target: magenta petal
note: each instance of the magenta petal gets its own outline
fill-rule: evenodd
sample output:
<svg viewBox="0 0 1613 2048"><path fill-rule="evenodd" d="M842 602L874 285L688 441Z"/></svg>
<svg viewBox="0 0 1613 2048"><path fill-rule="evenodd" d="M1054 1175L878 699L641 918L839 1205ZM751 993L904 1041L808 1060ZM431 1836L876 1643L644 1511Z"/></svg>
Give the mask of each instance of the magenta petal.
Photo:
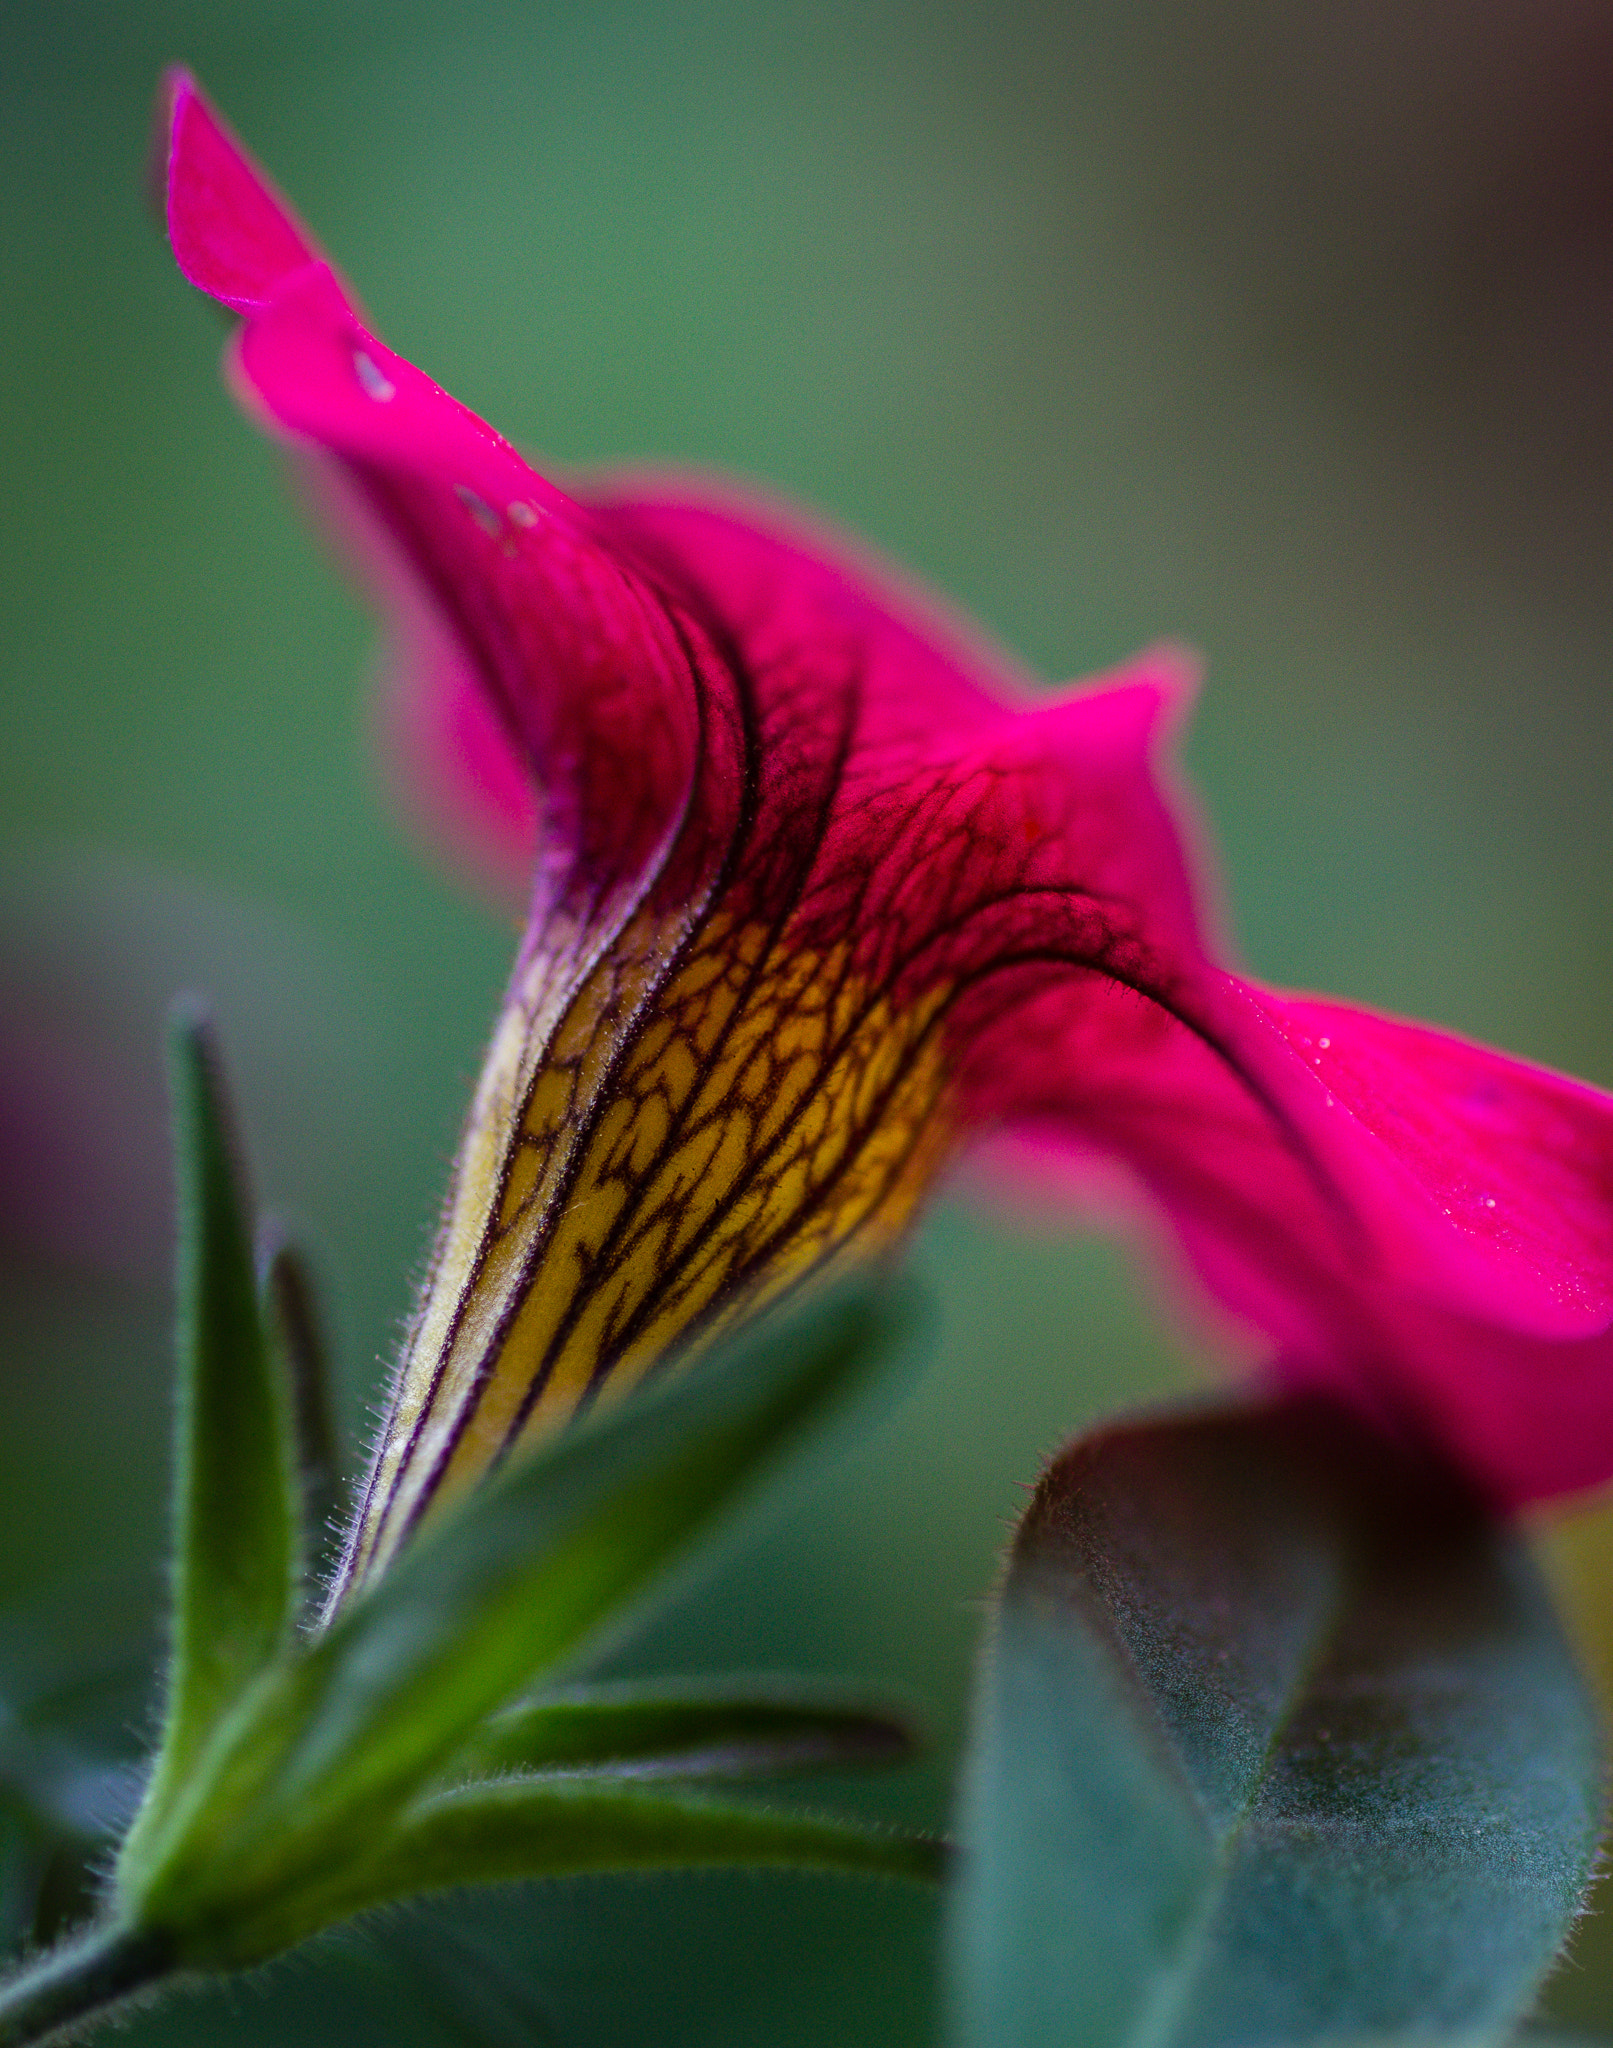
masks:
<svg viewBox="0 0 1613 2048"><path fill-rule="evenodd" d="M1240 991L1289 1057L1260 1065L1326 1168L1369 1219L1387 1271L1420 1295L1530 1334L1564 1338L1602 1329L1613 1319L1613 1099L1581 1083L1437 1031L1324 1000L1287 997L1246 984Z"/></svg>
<svg viewBox="0 0 1613 2048"><path fill-rule="evenodd" d="M1281 1374L1341 1390L1447 1449L1499 1500L1515 1502L1613 1477L1613 1105L1594 1090L1423 1028L1257 987L1214 963L1161 739L1192 681L1182 656L1159 649L1088 689L1039 699L1006 659L889 573L789 516L684 484L595 483L568 497L424 374L386 348L277 194L182 75L170 87L169 223L186 275L243 315L232 374L253 412L324 468L388 616L395 659L386 730L394 767L465 862L506 885L535 856L534 911L469 1122L443 1236L370 1491L352 1570L385 1558L432 1503L699 1332L846 1254L893 1243L949 1150L1000 1132L1136 1180L1169 1224L1200 1284L1256 1336Z"/></svg>
<svg viewBox="0 0 1613 2048"><path fill-rule="evenodd" d="M656 569L700 617L715 619L751 706L765 768L752 844L812 851L812 872L791 894L793 943L827 952L846 942L872 985L900 1000L945 983L956 985L949 1035L961 1043L1012 953L1052 949L1077 968L1165 976L1200 957L1199 922L1179 824L1157 780L1164 735L1196 684L1197 664L1180 650L1162 646L1060 698L1035 697L1008 659L890 572L785 513L749 500L693 502L600 488L595 500L602 533ZM777 914L769 897L753 913Z"/></svg>
<svg viewBox="0 0 1613 2048"><path fill-rule="evenodd" d="M287 278L323 257L288 205L252 162L185 70L177 69L166 78L166 215L178 267L194 285L240 313L262 311Z"/></svg>
<svg viewBox="0 0 1613 2048"><path fill-rule="evenodd" d="M1393 1373L1443 1451L1501 1509L1521 1508L1606 1486L1610 1478L1609 1409L1613 1375L1613 1331L1563 1342L1527 1337L1488 1323L1403 1304L1392 1324L1393 1344L1384 1354L1385 1373Z"/></svg>
<svg viewBox="0 0 1613 2048"><path fill-rule="evenodd" d="M1056 987L1018 1014L1015 1031L979 1047L975 1107L1059 1153L1124 1161L1169 1222L1202 1286L1264 1341L1283 1376L1354 1395L1391 1422L1444 1445L1500 1502L1514 1504L1607 1480L1613 1458L1613 1100L1592 1088L1426 1028L1217 976L1183 996L1197 1030L1161 1010L1141 1033L1121 994L1077 999Z"/></svg>
<svg viewBox="0 0 1613 2048"><path fill-rule="evenodd" d="M234 382L266 425L334 464L418 684L421 674L475 680L507 746L481 745L486 775L450 775L453 808L476 796L496 802L511 786L495 754L517 759L540 786L545 834L544 894L575 925L606 929L655 877L675 896L697 897L710 850L684 830L692 805L719 815L739 782L730 678L700 631L592 535L590 516L536 473L506 441L368 332L345 288L187 79L172 88L167 190L176 252L192 279L248 316L235 344ZM483 743L489 717L451 707L445 716L416 703L412 725L479 723ZM435 658L447 641L458 649L457 662ZM530 832L530 800L513 835ZM483 839L513 836L496 820Z"/></svg>
<svg viewBox="0 0 1613 2048"><path fill-rule="evenodd" d="M526 908L539 851L539 813L530 770L489 700L480 678L448 635L422 630L410 637L397 634L383 672L376 714L376 744L395 807L466 884L519 918Z"/></svg>
<svg viewBox="0 0 1613 2048"><path fill-rule="evenodd" d="M823 680L839 664L854 663L869 716L918 735L947 733L999 719L1005 709L1031 704L1036 683L1007 653L872 554L794 510L721 480L678 475L665 478L600 477L586 484L587 499L613 544L658 567L675 586L692 593L723 623L748 669L771 695L810 676Z"/></svg>

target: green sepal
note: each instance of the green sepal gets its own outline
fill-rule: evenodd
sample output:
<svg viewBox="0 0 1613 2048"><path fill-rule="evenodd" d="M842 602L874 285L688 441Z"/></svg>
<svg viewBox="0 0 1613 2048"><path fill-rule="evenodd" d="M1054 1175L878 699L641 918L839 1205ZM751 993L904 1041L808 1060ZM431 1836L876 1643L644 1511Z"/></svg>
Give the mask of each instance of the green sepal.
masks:
<svg viewBox="0 0 1613 2048"><path fill-rule="evenodd" d="M339 1440L335 1418L329 1349L315 1281L303 1250L275 1229L265 1234L259 1250L263 1315L270 1341L276 1350L289 1396L301 1525L310 1554L298 1559L305 1581L336 1537L342 1504Z"/></svg>
<svg viewBox="0 0 1613 2048"><path fill-rule="evenodd" d="M232 1930L233 1939L250 1955L269 1955L371 1907L452 1887L597 1873L723 1867L810 1869L933 1883L942 1875L945 1846L932 1838L902 1834L844 1819L780 1811L688 1793L675 1795L581 1781L513 1779L438 1796L422 1804L366 1858L305 1882Z"/></svg>
<svg viewBox="0 0 1613 2048"><path fill-rule="evenodd" d="M1318 1403L1191 1415L1113 1428L1074 1446L1046 1474L1017 1535L982 1690L979 1733L962 1804L963 1875L955 1910L957 2040L974 2048L1295 2048L1400 2037L1446 2048L1506 2040L1572 1925L1595 1857L1602 1790L1596 1710L1522 1539L1496 1524L1443 1473L1399 1455L1357 1422Z"/></svg>
<svg viewBox="0 0 1613 2048"><path fill-rule="evenodd" d="M196 1004L184 1002L172 1014L169 1043L179 1233L174 1541L171 1642L165 1713L155 1766L136 1829L143 1837L167 1818L223 1720L284 1648L293 1615L301 1544L289 1393L261 1317L252 1246L253 1230L221 1067L210 1026Z"/></svg>
<svg viewBox="0 0 1613 2048"><path fill-rule="evenodd" d="M488 1778L520 1773L560 1772L692 1780L770 1777L814 1769L855 1768L900 1763L913 1755L915 1739L903 1721L861 1703L830 1699L823 1691L777 1681L765 1689L755 1683L721 1693L663 1684L579 1688L510 1708L493 1717L451 1761L449 1777Z"/></svg>
<svg viewBox="0 0 1613 2048"><path fill-rule="evenodd" d="M273 1669L214 1746L161 1835L147 1831L121 1857L114 1889L132 1918L171 1930L191 1963L226 1966L260 1959L237 1932L354 1859L494 1712L597 1634L664 1573L668 1560L759 1477L788 1444L843 1403L912 1323L905 1297L868 1287L822 1297L806 1315L754 1324L714 1356L566 1431L542 1454L505 1472L424 1529L378 1582L349 1601L307 1649Z"/></svg>

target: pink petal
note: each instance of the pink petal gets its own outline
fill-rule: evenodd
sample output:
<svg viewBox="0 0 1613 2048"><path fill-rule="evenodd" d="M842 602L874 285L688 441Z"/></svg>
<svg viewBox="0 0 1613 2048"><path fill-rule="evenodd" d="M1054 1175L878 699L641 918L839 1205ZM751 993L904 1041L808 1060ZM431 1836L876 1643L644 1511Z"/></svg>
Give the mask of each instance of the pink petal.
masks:
<svg viewBox="0 0 1613 2048"><path fill-rule="evenodd" d="M1082 967L1151 974L1178 951L1199 958L1198 918L1178 824L1157 777L1162 713L1169 729L1196 687L1196 662L1165 646L1060 698L1034 698L1010 662L885 568L755 501L693 503L643 495L598 497L602 531L658 568L704 615L718 617L753 708L768 769L753 844L812 851L811 880L792 894L791 943L827 951L848 940L871 988L901 1001L941 981L976 976L1018 947L1059 948ZM749 913L774 914L764 885Z"/></svg>
<svg viewBox="0 0 1613 2048"><path fill-rule="evenodd" d="M186 79L170 96L169 209L176 254L191 279L245 316L232 367L244 402L326 470L392 626L392 757L466 861L505 879L537 851L535 910L472 1128L489 1157L464 1204L450 1269L474 1292L496 1239L511 1290L488 1327L513 1328L529 1289L547 1285L559 1303L543 1355L408 1360L438 1456L391 1444L397 1531L429 1501L452 1458L500 1456L526 1429L574 1332L593 1331L564 1367L575 1403L645 1344L668 1345L684 1300L733 1306L852 1242L888 1242L947 1141L1002 1131L1135 1178L1169 1222L1201 1285L1266 1344L1280 1373L1341 1390L1445 1448L1509 1503L1613 1476L1613 1103L1595 1091L1428 1030L1234 979L1211 958L1160 733L1192 681L1180 655L1161 649L1087 690L1038 701L1006 659L888 572L787 515L680 486L599 482L569 496L367 328L349 292ZM520 1137L548 1046L576 1036L542 1128ZM520 1143L544 1193L497 1215ZM654 1282L594 1321L586 1311L630 1268ZM568 1220L569 1191L610 1182L594 1222ZM443 1301L435 1328L480 1329ZM801 1136L833 1096L833 1129ZM721 1147L723 1174L692 1188Z"/></svg>
<svg viewBox="0 0 1613 2048"><path fill-rule="evenodd" d="M286 202L253 163L184 69L175 69L164 82L166 203L169 232L178 266L193 284L240 313L262 311L287 279L323 257Z"/></svg>
<svg viewBox="0 0 1613 2048"><path fill-rule="evenodd" d="M396 632L383 670L375 720L375 743L395 808L415 826L423 842L443 855L450 869L469 886L519 918L524 914L539 853L540 816L530 770L511 740L475 670L448 635L423 628L410 638Z"/></svg>
<svg viewBox="0 0 1613 2048"><path fill-rule="evenodd" d="M1193 919L1177 833L1150 780L1148 731L1162 695L1180 693L1181 663L1163 654L1125 686L1036 709L1009 663L889 576L777 517L617 488L580 505L541 478L499 436L366 330L340 284L188 84L175 95L169 181L177 236L202 283L219 283L252 313L238 339L235 376L245 398L275 428L333 463L402 654L401 758L454 754L433 807L482 822L483 851L525 843L532 815L511 816L514 761L530 762L541 798L542 903L596 943L637 899L697 914L714 887L730 917L770 930L787 916L793 944L834 948L855 911L860 969L888 994L912 993L944 974L975 973L991 948L1021 944L1040 916L1084 965L1151 973L1165 922L1184 941ZM248 250L269 252L251 268L197 192L237 209ZM1141 897L1160 932L1141 932Z"/></svg>
<svg viewBox="0 0 1613 2048"><path fill-rule="evenodd" d="M1584 1084L1423 1026L1312 998L1291 998L1243 984L1239 993L1281 1046L1281 1055L1259 1066L1326 1168L1370 1220L1387 1271L1420 1295L1531 1334L1569 1338L1605 1328L1613 1316L1613 1099Z"/></svg>
<svg viewBox="0 0 1613 2048"><path fill-rule="evenodd" d="M1402 1303L1393 1322L1393 1346L1384 1354L1384 1372L1396 1374L1420 1407L1425 1431L1500 1509L1520 1508L1608 1485L1613 1459L1608 1449L1610 1389L1613 1385L1613 1332L1560 1341L1525 1336L1489 1323Z"/></svg>
<svg viewBox="0 0 1613 2048"><path fill-rule="evenodd" d="M1445 1447L1496 1498L1509 1506L1613 1477L1613 1099L1585 1086L1429 1029L1216 976L1183 996L1196 1030L1161 1008L1143 1033L1119 992L1100 997L1054 986L1017 1013L1014 1033L977 1044L972 1108L1059 1152L1125 1161L1168 1220L1202 1286L1263 1340L1283 1377L1349 1394L1395 1425Z"/></svg>
<svg viewBox="0 0 1613 2048"><path fill-rule="evenodd" d="M707 851L680 830L696 800L719 814L738 782L729 677L702 634L593 537L590 515L538 475L504 440L366 330L349 294L187 80L172 92L167 190L176 252L193 279L248 316L235 345L232 375L242 398L266 425L334 465L343 501L358 518L361 554L377 575L410 663L429 645L433 674L473 674L513 753L539 775L550 864L539 880L573 924L607 928L680 842L682 856L659 878L676 898L698 897ZM459 666L436 659L447 637L458 646ZM490 770L491 795L508 790L509 776Z"/></svg>
<svg viewBox="0 0 1613 2048"><path fill-rule="evenodd" d="M696 627L677 617L622 563L596 543L586 514L542 479L492 431L354 322L327 271L304 271L239 339L239 375L276 426L335 458L378 535L384 536L437 626L452 635L516 746L537 769L543 788L550 842L576 864L560 883L589 890L637 883L679 823L706 762L723 757L728 678ZM668 885L692 894L699 875L679 872Z"/></svg>

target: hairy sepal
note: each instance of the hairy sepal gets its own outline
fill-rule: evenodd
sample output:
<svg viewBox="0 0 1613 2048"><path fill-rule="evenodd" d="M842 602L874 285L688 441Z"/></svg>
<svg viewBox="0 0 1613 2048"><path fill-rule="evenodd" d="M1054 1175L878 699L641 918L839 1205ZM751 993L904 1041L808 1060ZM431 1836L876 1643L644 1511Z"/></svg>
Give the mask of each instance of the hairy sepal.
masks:
<svg viewBox="0 0 1613 2048"><path fill-rule="evenodd" d="M914 1738L907 1722L862 1700L838 1699L817 1686L773 1679L717 1691L662 1683L579 1688L517 1705L491 1718L453 1761L448 1777L462 1781L531 1774L695 1780L765 1778L818 1769L855 1768L906 1761L914 1752Z"/></svg>
<svg viewBox="0 0 1613 2048"><path fill-rule="evenodd" d="M398 1816L490 1716L591 1640L662 1576L672 1556L751 1486L789 1444L848 1400L911 1324L911 1304L881 1285L830 1294L796 1317L768 1319L708 1359L565 1434L549 1451L492 1482L422 1534L380 1581L341 1610L323 1634L268 1673L213 1745L162 1832L147 1831L120 1862L116 1891L133 1918L171 1932L187 1965L232 1968L272 1954L250 1931L274 1925L292 1897L320 1892L397 1824Z"/></svg>
<svg viewBox="0 0 1613 2048"><path fill-rule="evenodd" d="M290 1388L261 1313L252 1249L253 1226L219 1054L204 1010L188 999L175 1007L169 1036L179 1221L177 1374L172 1639L166 1703L157 1758L132 1842L160 1829L219 1729L286 1646L298 1592L303 1539Z"/></svg>
<svg viewBox="0 0 1613 2048"><path fill-rule="evenodd" d="M671 1793L582 1782L563 1784L513 1779L471 1787L425 1801L363 1858L354 1860L266 1903L231 1931L231 1940L253 1954L270 1955L336 1922L377 1905L457 1886L601 1873L739 1866L826 1871L934 1883L943 1873L944 1846L936 1841L838 1818L776 1810L690 1792Z"/></svg>

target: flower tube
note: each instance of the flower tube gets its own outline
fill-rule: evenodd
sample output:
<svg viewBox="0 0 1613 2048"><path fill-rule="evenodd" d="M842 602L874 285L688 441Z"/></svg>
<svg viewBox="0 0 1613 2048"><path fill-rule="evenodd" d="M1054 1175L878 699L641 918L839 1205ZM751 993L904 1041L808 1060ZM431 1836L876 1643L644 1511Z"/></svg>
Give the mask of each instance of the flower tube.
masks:
<svg viewBox="0 0 1613 2048"><path fill-rule="evenodd" d="M371 332L351 292L184 75L170 82L166 160L169 233L184 274L239 315L229 374L252 414L323 469L379 592L392 635L397 739L444 830L527 894L526 929L468 1118L428 1282L398 1374L337 1595L383 1566L416 1525L507 1457L808 1277L893 1246L948 1163L987 1136L1125 1170L1164 1216L1200 1285L1259 1336L1271 1372L1331 1388L1440 1449L1504 1505L1613 1477L1613 1101L1593 1089L1427 1029L1336 1004L1281 995L1225 971L1209 943L1160 757L1191 680L1183 656L1160 650L1076 691L1039 696L1006 659L886 571L797 521L709 490L584 480L565 492Z"/></svg>

